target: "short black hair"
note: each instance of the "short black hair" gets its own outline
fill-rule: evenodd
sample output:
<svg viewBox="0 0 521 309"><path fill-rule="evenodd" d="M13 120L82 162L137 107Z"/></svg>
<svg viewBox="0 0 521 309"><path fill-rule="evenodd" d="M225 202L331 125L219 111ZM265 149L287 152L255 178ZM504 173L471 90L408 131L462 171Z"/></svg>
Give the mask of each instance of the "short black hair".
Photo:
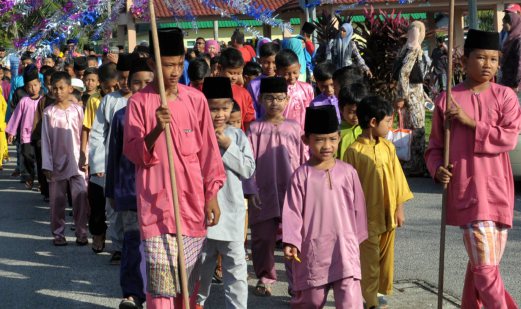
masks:
<svg viewBox="0 0 521 309"><path fill-rule="evenodd" d="M238 49L232 48L226 48L225 50L221 52L221 54L219 58L219 63L222 69L235 68L239 68L244 66L244 60L242 56L242 54Z"/></svg>
<svg viewBox="0 0 521 309"><path fill-rule="evenodd" d="M91 74L98 75L99 77L98 69L96 68L87 68L84 72L83 76L86 77L88 75L93 75Z"/></svg>
<svg viewBox="0 0 521 309"><path fill-rule="evenodd" d="M118 77L117 73L116 66L113 62L109 62L99 67L98 73L100 81L101 82L105 82L111 80L117 79Z"/></svg>
<svg viewBox="0 0 521 309"><path fill-rule="evenodd" d="M270 57L275 55L279 52L280 48L279 45L272 42L270 42L263 44L259 49L259 57L261 58Z"/></svg>
<svg viewBox="0 0 521 309"><path fill-rule="evenodd" d="M369 129L369 124L372 118L375 118L378 124L387 116L391 116L393 113L393 108L390 102L386 100L380 96L368 96L361 101L357 108L356 114L358 118L359 124L362 129Z"/></svg>
<svg viewBox="0 0 521 309"><path fill-rule="evenodd" d="M207 53L200 53L198 58L200 59L207 60L209 63L211 60L211 56Z"/></svg>
<svg viewBox="0 0 521 309"><path fill-rule="evenodd" d="M198 37L197 36L196 41L198 40L202 40L206 42L206 40L202 37Z"/></svg>
<svg viewBox="0 0 521 309"><path fill-rule="evenodd" d="M239 28L238 28L236 29L235 29L231 37L231 40L234 41L239 44L244 44L245 38L244 33L241 32Z"/></svg>
<svg viewBox="0 0 521 309"><path fill-rule="evenodd" d="M338 100L339 110L340 108L341 112L346 105L354 105L358 106L363 99L368 96L369 93L367 87L362 83L354 83L349 85L342 87L339 93Z"/></svg>
<svg viewBox="0 0 521 309"><path fill-rule="evenodd" d="M51 77L51 84L53 85L60 81L64 81L69 85L71 85L71 76L66 72L60 71L56 71Z"/></svg>
<svg viewBox="0 0 521 309"><path fill-rule="evenodd" d="M347 66L339 69L334 72L333 76L333 80L338 82L338 83L342 85L342 84L353 83L363 81L363 77L362 72L357 66L351 65L352 66Z"/></svg>
<svg viewBox="0 0 521 309"><path fill-rule="evenodd" d="M316 81L326 81L333 78L333 74L335 73L336 66L331 62L327 61L314 66L316 67L313 70L313 75Z"/></svg>
<svg viewBox="0 0 521 309"><path fill-rule="evenodd" d="M187 72L188 72L188 76L190 80L197 81L202 80L207 77L210 76L210 68L205 60L201 58L197 58L197 59L192 60L189 64Z"/></svg>
<svg viewBox="0 0 521 309"><path fill-rule="evenodd" d="M53 75L53 74L57 72L56 69L52 68L50 68L48 69L43 72L41 72L44 78L44 79L48 77Z"/></svg>
<svg viewBox="0 0 521 309"><path fill-rule="evenodd" d="M241 112L241 109L238 103L234 100L233 99L233 103L234 103L231 111L232 113L237 112Z"/></svg>
<svg viewBox="0 0 521 309"><path fill-rule="evenodd" d="M79 90L75 89L73 89L72 95L76 98L78 102L82 102L82 94Z"/></svg>
<svg viewBox="0 0 521 309"><path fill-rule="evenodd" d="M43 76L45 73L45 72L52 68L52 67L45 65L43 65L40 69L39 73L40 72Z"/></svg>
<svg viewBox="0 0 521 309"><path fill-rule="evenodd" d="M445 38L441 36L436 38L437 43L443 43L445 40Z"/></svg>
<svg viewBox="0 0 521 309"><path fill-rule="evenodd" d="M244 65L243 75L250 76L257 76L261 74L262 72L262 70L261 65L255 62L251 61L247 63Z"/></svg>
<svg viewBox="0 0 521 309"><path fill-rule="evenodd" d="M32 56L32 53L28 52L24 52L21 56L21 61L30 60L33 62L34 62L34 60Z"/></svg>
<svg viewBox="0 0 521 309"><path fill-rule="evenodd" d="M98 57L94 55L90 55L86 57L87 62L90 61L94 61L98 62Z"/></svg>
<svg viewBox="0 0 521 309"><path fill-rule="evenodd" d="M277 54L275 59L276 67L279 69L284 67L288 67L292 65L300 63L299 62L298 57L295 52L289 49L283 49Z"/></svg>
<svg viewBox="0 0 521 309"><path fill-rule="evenodd" d="M210 64L211 67L219 63L220 59L220 57L221 56L218 55L214 56L212 59L211 57Z"/></svg>

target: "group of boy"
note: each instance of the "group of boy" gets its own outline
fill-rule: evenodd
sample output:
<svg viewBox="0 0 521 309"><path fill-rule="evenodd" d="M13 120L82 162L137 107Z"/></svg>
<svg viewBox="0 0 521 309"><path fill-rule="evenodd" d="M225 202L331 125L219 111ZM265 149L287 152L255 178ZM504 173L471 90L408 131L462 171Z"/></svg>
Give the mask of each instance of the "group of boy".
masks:
<svg viewBox="0 0 521 309"><path fill-rule="evenodd" d="M393 121L392 103L371 94L358 69L348 66L337 71L329 62L317 65L313 72L320 94L315 97L312 85L299 81L300 67L297 55L290 49L280 49L272 42L259 48L261 75L240 87L245 62L240 51L231 47L220 52L215 72L205 60L190 63L194 84L186 86L179 83L186 62L182 31L178 28L158 29L160 59L155 59L153 48L146 60L136 55L120 55L116 70L100 66L99 73L103 94L90 93L83 108L79 100L73 101L70 74L61 71L44 76L49 93L42 100L37 85L38 75L30 66L23 75L28 95L17 107L9 132L11 141L21 123L34 124L29 134L21 130L22 157L31 156L25 149L35 131L40 133L41 161L38 168L48 181L54 245L65 245L64 223L67 195L72 199L77 245L87 245L87 220L93 239L93 251L104 251L106 215L110 220L113 244L120 243L121 263L122 308L140 308L145 300L148 308L182 308L177 232L182 232L191 308L202 308L208 296L217 261L221 255L226 307L246 309L248 296L244 221L249 220L253 265L258 281L253 294L270 297L276 277L274 253L280 224L292 308L322 308L326 303L328 291L333 288L336 308L385 308L386 300L382 295L392 294L396 228L405 224L404 203L413 198L392 143L385 139ZM507 230L512 224L514 188L507 152L514 148L521 123L521 111L514 91L490 82L497 69L499 34L470 30L465 45L467 80L453 89L453 100L448 108L443 93L437 102L427 159L430 172L437 181L449 184L448 223L462 227L469 258L462 308L518 308L501 281L498 267L505 244ZM446 117L452 121L451 166L443 166L443 122ZM165 129L172 137L177 192L172 192ZM167 101L161 103L157 74L151 74L160 60ZM176 230L173 199L178 198L182 231ZM146 264L145 274L138 269L142 257ZM473 141L471 149L457 140ZM87 81L92 71L85 70L82 77Z"/></svg>

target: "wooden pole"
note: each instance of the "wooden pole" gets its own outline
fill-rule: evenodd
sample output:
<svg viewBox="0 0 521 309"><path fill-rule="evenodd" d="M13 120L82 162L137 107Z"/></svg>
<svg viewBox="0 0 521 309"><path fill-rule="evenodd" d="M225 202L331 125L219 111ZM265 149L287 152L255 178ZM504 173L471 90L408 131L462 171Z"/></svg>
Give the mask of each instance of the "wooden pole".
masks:
<svg viewBox="0 0 521 309"><path fill-rule="evenodd" d="M176 232L178 248L178 268L180 273L183 299L185 308L190 308L188 288L188 282L186 268L186 264L184 252L184 247L181 220L176 182L175 169L173 155L173 145L169 125L167 125L164 130L166 141L170 173L171 187L173 199L173 204L176 228ZM149 0L150 15L152 36L152 42L154 49L154 54L156 66L158 84L161 100L162 107L168 108L161 61L155 12L153 0Z"/></svg>
<svg viewBox="0 0 521 309"><path fill-rule="evenodd" d="M438 309L443 309L444 274L445 254L446 213L448 190L448 184L445 184L443 192L442 203L440 238L439 263L438 294ZM454 17L455 13L454 4L455 0L450 0L449 7L450 8L449 19L448 48L448 61L446 93L446 109L449 109L452 102L452 94L453 60L454 36ZM451 131L450 124L450 120L445 119L444 146L443 166L448 169L450 162L449 160L450 156L450 137Z"/></svg>

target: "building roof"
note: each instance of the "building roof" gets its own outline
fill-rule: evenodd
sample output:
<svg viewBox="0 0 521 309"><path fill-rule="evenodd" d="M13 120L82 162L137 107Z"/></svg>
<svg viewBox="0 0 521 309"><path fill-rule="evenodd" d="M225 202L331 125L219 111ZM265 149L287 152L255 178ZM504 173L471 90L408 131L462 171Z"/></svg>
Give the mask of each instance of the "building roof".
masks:
<svg viewBox="0 0 521 309"><path fill-rule="evenodd" d="M220 13L210 9L203 5L200 0L184 0L187 6L191 7L192 13L195 17L220 15ZM257 0L254 2L268 10L274 11L285 4L292 0ZM172 17L172 15L164 1L160 0L154 0L156 15L159 18L168 18ZM223 8L228 10L226 5L219 1L213 2L219 7ZM230 10L229 13L236 15L243 15L239 12L234 10Z"/></svg>

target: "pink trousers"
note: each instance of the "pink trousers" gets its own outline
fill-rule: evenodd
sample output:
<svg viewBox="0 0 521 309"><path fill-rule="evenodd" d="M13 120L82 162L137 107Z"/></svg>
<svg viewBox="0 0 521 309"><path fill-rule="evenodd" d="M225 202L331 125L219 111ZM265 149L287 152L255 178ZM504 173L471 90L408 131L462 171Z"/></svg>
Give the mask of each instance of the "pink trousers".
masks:
<svg viewBox="0 0 521 309"><path fill-rule="evenodd" d="M64 238L65 236L65 211L67 204L67 187L70 187L73 210L73 218L76 228L75 233L76 237L86 239L88 235L87 232L87 224L89 217L90 208L88 203L86 181L84 177L78 175L67 179L49 182L49 191L51 215L51 230L55 239Z"/></svg>
<svg viewBox="0 0 521 309"><path fill-rule="evenodd" d="M480 309L483 307L489 309L514 309L519 308L511 296L505 289L499 270L499 266L505 247L507 239L507 228L492 221L477 221L463 227L465 249L469 257L462 297L461 309Z"/></svg>
<svg viewBox="0 0 521 309"><path fill-rule="evenodd" d="M182 295L178 295L177 297L153 297L150 293L146 293L146 308L149 309L191 309L195 308L196 304L197 296L199 288L198 282L195 286L194 291L192 295L191 294L189 300L190 302L189 307L185 306Z"/></svg>
<svg viewBox="0 0 521 309"><path fill-rule="evenodd" d="M268 220L262 222L250 225L251 233L251 245L253 267L258 280L265 284L273 284L277 279L275 268L274 250L275 251L277 233L279 224L276 218Z"/></svg>
<svg viewBox="0 0 521 309"><path fill-rule="evenodd" d="M363 300L360 283L360 280L356 280L351 277L336 281L329 284L304 290L300 291L294 291L295 295L291 301L291 309L306 309L323 308L326 303L329 290L332 288L334 293L335 306L336 308L349 309L351 308L356 309L363 308Z"/></svg>

